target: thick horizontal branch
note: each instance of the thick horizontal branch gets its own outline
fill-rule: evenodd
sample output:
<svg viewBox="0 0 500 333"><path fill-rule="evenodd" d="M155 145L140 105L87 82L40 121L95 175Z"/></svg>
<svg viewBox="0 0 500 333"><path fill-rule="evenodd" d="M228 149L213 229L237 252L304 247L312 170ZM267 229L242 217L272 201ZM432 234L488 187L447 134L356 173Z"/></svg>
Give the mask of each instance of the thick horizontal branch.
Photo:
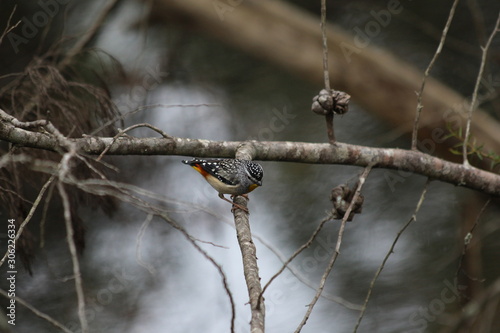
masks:
<svg viewBox="0 0 500 333"><path fill-rule="evenodd" d="M500 175L472 167L446 161L421 152L399 149L376 148L340 143L333 145L321 143L291 142L274 142L252 141L255 151L254 159L264 161L281 161L316 164L338 164L360 166L364 167L371 165L375 168L382 168L408 171L448 183L473 189L491 195L500 196ZM99 155L110 145L106 155L176 155L202 157L234 157L237 149L243 142L235 141L216 141L179 138L145 138L123 137L118 138L86 137L71 140L76 144L78 153L93 155ZM0 122L0 139L23 146L54 151L61 148L55 136L37 132L32 132L18 128L7 122Z"/></svg>

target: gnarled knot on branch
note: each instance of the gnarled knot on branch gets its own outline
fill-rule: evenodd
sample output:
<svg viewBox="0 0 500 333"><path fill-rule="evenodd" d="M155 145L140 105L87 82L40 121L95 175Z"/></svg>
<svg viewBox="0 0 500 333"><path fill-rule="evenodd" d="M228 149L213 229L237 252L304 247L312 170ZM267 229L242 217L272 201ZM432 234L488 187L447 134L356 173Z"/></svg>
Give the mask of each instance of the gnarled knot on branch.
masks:
<svg viewBox="0 0 500 333"><path fill-rule="evenodd" d="M334 219L342 219L344 216L354 196L356 189L349 188L346 184L342 184L332 189L330 199L333 205L332 214ZM355 214L358 214L362 212L362 205L364 201L363 195L359 194L356 201L353 205L352 209L346 221L352 221Z"/></svg>
<svg viewBox="0 0 500 333"><path fill-rule="evenodd" d="M311 108L313 112L319 115L339 114L343 114L347 113L348 109L348 105L350 100L350 95L342 91L337 91L332 89L329 91L325 89L322 89L319 94L313 98L313 103Z"/></svg>

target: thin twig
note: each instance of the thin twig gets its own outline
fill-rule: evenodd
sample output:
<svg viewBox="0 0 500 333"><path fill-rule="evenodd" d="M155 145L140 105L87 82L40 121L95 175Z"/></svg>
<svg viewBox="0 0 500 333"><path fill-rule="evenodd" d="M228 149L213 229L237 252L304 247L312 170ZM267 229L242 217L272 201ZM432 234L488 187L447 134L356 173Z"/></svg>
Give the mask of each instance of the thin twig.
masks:
<svg viewBox="0 0 500 333"><path fill-rule="evenodd" d="M16 28L22 21L20 20L15 24L13 26L9 26L11 25L11 21L15 12L17 8L17 5L15 5L7 21L6 26L4 30L0 36L0 45L2 44L3 40L3 38L9 34L9 32Z"/></svg>
<svg viewBox="0 0 500 333"><path fill-rule="evenodd" d="M13 299L18 303L22 305L28 309L32 312L37 316L45 320L54 326L66 333L73 333L73 331L72 331L61 323L48 315L40 311L27 302L21 298L17 296L13 298L9 297L8 293L0 288L0 295L4 296L4 297L9 299Z"/></svg>
<svg viewBox="0 0 500 333"><path fill-rule="evenodd" d="M329 74L328 57L328 46L326 26L326 0L321 0L321 21L320 23L321 27L322 39L323 61L323 69L324 85L327 92L330 93L331 90ZM325 115L325 119L327 128L327 134L330 144L334 144L336 140L334 132L334 116L333 111Z"/></svg>
<svg viewBox="0 0 500 333"><path fill-rule="evenodd" d="M464 240L464 244L461 256L459 260L458 267L456 273L457 278L459 276L458 275L461 269L462 269L463 261L470 243L473 236L473 233L475 229L479 224L480 217L482 216L487 207L491 201L491 198L488 198L488 199L483 206L478 214L474 223L469 232L465 235Z"/></svg>
<svg viewBox="0 0 500 333"><path fill-rule="evenodd" d="M500 30L500 13L499 14L495 26L486 44L482 49L482 55L480 67L476 80L471 102L469 107L464 140L462 150L463 159L463 163L465 166L469 166L467 150L468 145L470 137L470 127L472 119L472 114L476 107L479 89L483 75L484 70L486 62L488 51L493 40L495 36Z"/></svg>
<svg viewBox="0 0 500 333"><path fill-rule="evenodd" d="M224 289L229 299L231 307L231 332L234 333L235 329L235 321L236 313L234 300L228 284L227 278L221 266L205 251L197 244L197 239L192 236L179 224L168 215L163 209L152 204L130 193L130 191L146 196L153 197L153 193L135 186L128 184L124 184L107 180L100 180L96 179L86 180L80 180L68 177L64 180L68 184L73 185L86 192L96 195L105 195L112 196L126 203L129 203L135 207L148 214L153 214L161 218L183 234L196 250L200 253L215 266L221 277Z"/></svg>
<svg viewBox="0 0 500 333"><path fill-rule="evenodd" d="M196 239L193 237L183 228L176 222L172 219L164 212L156 212L156 215L160 217L182 233L186 238L195 248L199 252L208 260L215 266L221 277L224 289L229 299L231 307L231 315L230 332L233 333L235 332L235 321L236 313L234 300L228 284L227 278L223 270L221 265L216 262L213 258L196 243Z"/></svg>
<svg viewBox="0 0 500 333"><path fill-rule="evenodd" d="M14 244L17 244L17 242L21 236L24 229L30 221L32 218L45 193L45 192L52 182L54 180L55 176L51 176L47 182L43 185L28 214L24 220L18 228L16 236L14 240ZM8 254L8 250L6 252L0 261L0 267L2 266L6 259Z"/></svg>
<svg viewBox="0 0 500 333"><path fill-rule="evenodd" d="M49 208L53 193L54 187L55 189L54 183L49 187L48 191L44 206L42 210L42 216L40 222L40 248L44 248L45 244L45 227Z"/></svg>
<svg viewBox="0 0 500 333"><path fill-rule="evenodd" d="M396 245L400 237L403 233L409 226L413 222L417 220L417 215L420 209L423 202L431 180L432 179L428 178L425 184L419 200L413 214L407 223L401 228L393 242L389 250L383 260L381 264L375 274L371 282L363 305L355 327L353 332L356 333L361 322L363 318L370 298L375 284L387 261L389 257L393 252Z"/></svg>
<svg viewBox="0 0 500 333"><path fill-rule="evenodd" d="M153 218L153 214L148 214L146 218L142 224L139 230L139 232L137 236L136 249L136 259L140 266L144 267L153 276L157 275L156 274L156 269L150 264L142 260L141 250L141 246L143 237L146 230L150 224Z"/></svg>
<svg viewBox="0 0 500 333"><path fill-rule="evenodd" d="M117 188L119 187L131 191L160 202L169 203L174 203L180 205L186 206L193 209L202 211L214 217L219 221L234 229L235 229L233 220L221 215L207 207L194 205L193 202L187 201L182 201L178 199L171 199L167 197L130 184L123 183L107 180L104 182L100 180L82 180L80 184L84 183L90 186L94 185L97 186L108 185ZM330 294L325 294L325 292L320 296L323 298L330 301L335 302L349 309L360 311L361 309L361 305L355 304L346 300L341 297ZM259 235L252 232L252 237L257 240L277 256L283 265L284 263L289 259L276 248ZM316 287L292 265L288 264L286 267L298 280L306 286L316 291ZM198 242L199 242L226 249L228 249L228 247L208 241L198 239L194 237L192 238Z"/></svg>
<svg viewBox="0 0 500 333"><path fill-rule="evenodd" d="M73 272L75 280L75 287L77 296L78 308L78 315L82 333L89 333L85 310L85 298L79 261L78 259L78 255L74 239L74 232L71 217L71 211L68 194L64 188L63 182L60 179L57 185L62 200L64 213L64 217L67 235L66 239L67 241L71 256L73 265Z"/></svg>
<svg viewBox="0 0 500 333"><path fill-rule="evenodd" d="M326 20L326 0L321 0L321 29L322 33L323 61L323 72L325 89L330 92L330 84L328 64L328 47L327 43Z"/></svg>
<svg viewBox="0 0 500 333"><path fill-rule="evenodd" d="M329 216L325 218L320 222L320 223L307 242L303 244L300 248L296 250L290 258L284 262L280 270L272 276L268 282L265 285L260 295L259 296L259 302L260 302L266 290L269 286L274 280L276 278L287 268L289 263L299 255L300 253L311 245L323 227L326 222L331 220L332 218L333 217Z"/></svg>
<svg viewBox="0 0 500 333"><path fill-rule="evenodd" d="M441 36L440 42L436 51L424 74L419 92L417 94L417 106L414 123L412 135L412 143L411 150L417 150L417 145L419 122L421 112L423 108L422 99L423 92L425 87L426 80L437 59L441 52L446 39L447 34L452 22L456 8L458 4L459 0L455 0L450 10L449 15Z"/></svg>
<svg viewBox="0 0 500 333"><path fill-rule="evenodd" d="M306 323L324 288L327 279L340 253L340 248L345 227L348 218L354 206L357 201L360 194L362 188L373 166L370 165L364 169L363 173L359 176L358 185L355 193L343 217L339 231L334 254L332 256L329 263L324 272L319 285L316 293L313 299L309 305L308 304L308 309L301 322L295 331L295 333L299 333Z"/></svg>
<svg viewBox="0 0 500 333"><path fill-rule="evenodd" d="M102 188L108 186L121 189L122 194L126 194L126 191L131 191L143 196L165 203L175 203L197 209L205 212L221 221L235 230L234 222L206 207L200 206L196 206L191 202L186 202L176 199L172 199L130 184L111 181L109 180L88 179L78 181L78 183L74 185L85 191L89 191L89 187L93 189L95 195L112 195ZM349 309L358 311L361 309L361 305L355 304L335 295L326 295L323 293L321 297L339 304ZM284 264L288 258L286 257L260 236L252 233L252 237L259 241L278 257L278 258ZM316 286L313 286L312 282L307 280L297 269L290 265L286 266L296 278L305 285L314 290L316 290ZM201 240L193 237L196 241L212 245L218 247L226 248L226 247L206 241Z"/></svg>
<svg viewBox="0 0 500 333"><path fill-rule="evenodd" d="M72 223L70 200L63 183L69 178L71 178L70 167L71 159L77 155L77 151L76 144L67 138L50 122L45 120L41 125L51 134L56 137L60 145L68 150L68 152L64 153L58 166L58 171L57 175L58 179L57 186L63 205L63 213L67 236L66 238L72 261L73 269L73 273L75 280L75 287L77 298L78 309L77 311L81 327L81 333L89 333L88 324L86 317L85 298L79 260L74 238L74 231Z"/></svg>
<svg viewBox="0 0 500 333"><path fill-rule="evenodd" d="M119 137L123 136L125 133L129 131L137 128L146 127L151 129L163 136L161 137L168 139L173 138L160 129L154 126L147 123L138 123L140 124L135 124L126 128L127 129L120 130L119 133L114 136L111 142L102 152L95 161L100 161L104 155L108 152L111 147Z"/></svg>
<svg viewBox="0 0 500 333"><path fill-rule="evenodd" d="M332 113L330 113L325 116L325 118L327 129L327 135L329 139L329 143L331 144L333 144L337 141L336 140L334 132L334 114Z"/></svg>
<svg viewBox="0 0 500 333"><path fill-rule="evenodd" d="M326 292L321 293L321 297L329 301L334 302L348 309L357 311L361 311L361 305L353 303L339 296L334 295ZM285 264L288 259L285 255L281 253L278 249L266 241L264 238L257 234L253 233L252 236L261 243L273 253L275 254L282 264ZM290 272L294 276L298 279L297 280L306 286L315 291L317 287L309 280L295 267L289 263L286 267ZM235 226L229 225L233 227Z"/></svg>
<svg viewBox="0 0 500 333"><path fill-rule="evenodd" d="M230 332L233 333L235 332L235 319L236 313L234 300L228 284L227 278L223 270L221 265L216 262L213 258L196 243L196 239L192 236L182 227L163 211L156 209L154 209L156 215L160 217L167 222L172 226L183 234L186 238L195 248L199 252L208 260L215 266L218 272L221 277L224 289L229 299L231 307L231 315ZM146 207L148 211L154 208L147 203ZM140 205L136 207L143 209Z"/></svg>
<svg viewBox="0 0 500 333"><path fill-rule="evenodd" d="M156 108L172 108L181 107L185 108L196 107L203 107L201 106L209 107L222 106L219 104L202 103L198 104L156 104L140 106L133 110L125 113L121 113L114 118L108 121L90 133L90 137L96 134L105 128L113 124L118 121L123 121L127 118L135 114L144 110Z"/></svg>

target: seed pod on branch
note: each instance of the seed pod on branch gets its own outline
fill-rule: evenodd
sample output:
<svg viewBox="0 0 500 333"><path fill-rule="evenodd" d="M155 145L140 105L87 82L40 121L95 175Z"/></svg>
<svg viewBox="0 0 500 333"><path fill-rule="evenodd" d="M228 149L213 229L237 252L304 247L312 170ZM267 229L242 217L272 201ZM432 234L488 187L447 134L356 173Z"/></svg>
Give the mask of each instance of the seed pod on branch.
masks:
<svg viewBox="0 0 500 333"><path fill-rule="evenodd" d="M355 188L351 190L347 185L343 184L332 189L330 199L333 205L332 214L335 219L342 219L348 208L353 198L355 192ZM347 221L352 221L355 214L358 214L362 212L362 205L364 201L364 197L360 194L354 204Z"/></svg>
<svg viewBox="0 0 500 333"><path fill-rule="evenodd" d="M311 108L313 112L320 115L337 114L345 114L348 110L348 106L350 99L350 95L344 92L340 91L333 90L327 91L326 89L322 89L319 94L313 98L313 103Z"/></svg>

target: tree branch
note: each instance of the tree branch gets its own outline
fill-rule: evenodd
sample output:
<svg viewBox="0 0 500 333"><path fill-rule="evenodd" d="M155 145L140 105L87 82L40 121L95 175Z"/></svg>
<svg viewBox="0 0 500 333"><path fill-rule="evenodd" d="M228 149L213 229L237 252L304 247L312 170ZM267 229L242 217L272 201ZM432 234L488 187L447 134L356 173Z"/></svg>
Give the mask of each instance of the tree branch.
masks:
<svg viewBox="0 0 500 333"><path fill-rule="evenodd" d="M340 249L343 235L345 228L346 223L360 195L361 190L372 168L371 166L367 166L359 177L356 191L342 219L338 234L337 241L335 246L335 250L329 262L327 267L324 272L321 279L315 295L311 303L307 305L308 308L301 322L295 331L295 333L300 333L302 329L305 325L311 314L315 305L320 297L325 285L327 279L332 270L337 259L340 254Z"/></svg>
<svg viewBox="0 0 500 333"><path fill-rule="evenodd" d="M411 150L417 150L417 143L419 124L420 115L423 108L422 100L422 96L424 91L427 78L441 52L447 36L447 34L452 22L456 8L458 4L459 0L455 0L450 10L448 18L444 28L443 27L441 38L437 49L435 52L433 57L424 73L420 89L417 94L417 105L416 112L412 134L412 141Z"/></svg>
<svg viewBox="0 0 500 333"><path fill-rule="evenodd" d="M318 164L339 164L365 167L372 164L374 168L380 168L407 171L458 186L462 186L492 195L500 196L500 176L491 172L450 162L421 152L399 149L376 148L347 144L338 142L334 145L319 143L314 143L279 141L268 142L264 141L253 141L252 145L255 150L254 160L279 161ZM175 155L205 157L234 157L237 149L242 143L238 141L216 141L171 137L173 138L145 138L121 137L116 139L108 137L85 137L78 139L67 139L76 145L78 153L93 155L99 155L110 145L107 155ZM55 151L60 150L60 143L57 137L38 132L32 132L16 127L8 121L0 121L0 139L22 146ZM3 117L4 112L0 110L0 118L7 119Z"/></svg>
<svg viewBox="0 0 500 333"><path fill-rule="evenodd" d="M259 270L257 262L256 249L252 239L248 213L240 209L233 210L238 243L241 249L245 280L247 285L249 295L251 310L251 318L250 325L251 333L264 333L265 329L265 307L264 302L260 295L262 291L262 287L260 281ZM250 144L243 144L238 146L236 154L236 158L242 159L251 160L255 154L255 148ZM241 195L234 198L235 203L247 208L247 199Z"/></svg>
<svg viewBox="0 0 500 333"><path fill-rule="evenodd" d="M7 292L1 289L0 290L0 295L8 299L15 299L16 302L22 305L32 312L37 316L45 320L54 326L66 333L75 333L72 331L61 323L50 316L40 311L23 299L17 296L13 298L10 297Z"/></svg>
<svg viewBox="0 0 500 333"><path fill-rule="evenodd" d="M471 124L472 120L472 115L475 110L477 106L477 101L479 89L483 75L484 69L485 68L488 51L493 40L495 36L500 30L500 13L499 13L495 26L486 44L482 49L482 55L480 67L479 72L476 79L476 83L474 89L471 102L469 108L468 113L464 140L462 149L463 161L464 165L469 165L468 158L467 159L468 152L467 150L470 137Z"/></svg>
<svg viewBox="0 0 500 333"><path fill-rule="evenodd" d="M408 222L400 229L395 238L389 250L386 254L381 264L377 270L375 274L370 283L367 294L354 329L352 333L356 333L363 318L375 284L379 276L384 268L387 261L391 255L394 251L394 249L400 237L409 226L413 222L417 220L417 215L423 203L431 180L427 179L420 197L414 212Z"/></svg>

